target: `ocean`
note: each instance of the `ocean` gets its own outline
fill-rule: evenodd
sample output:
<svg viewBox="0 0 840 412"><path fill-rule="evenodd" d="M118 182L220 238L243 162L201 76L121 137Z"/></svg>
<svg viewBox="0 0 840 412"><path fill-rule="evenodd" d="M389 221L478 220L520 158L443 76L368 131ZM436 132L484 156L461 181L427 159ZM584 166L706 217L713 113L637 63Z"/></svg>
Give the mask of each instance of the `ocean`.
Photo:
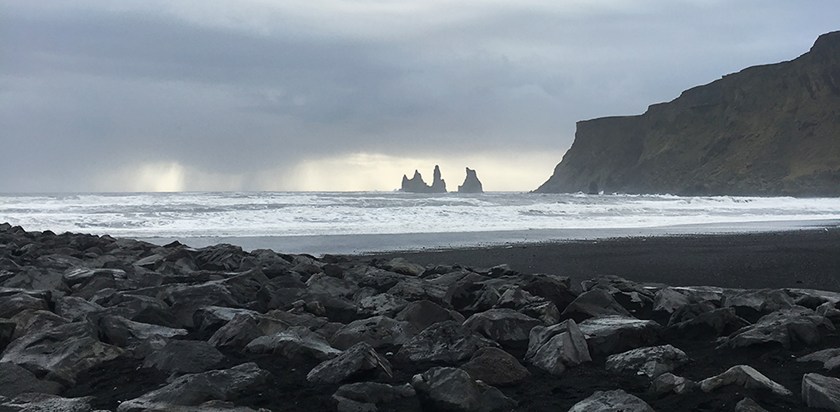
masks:
<svg viewBox="0 0 840 412"><path fill-rule="evenodd" d="M460 194L413 194L397 192L190 192L184 193L0 194L0 221L22 226L29 231L78 232L136 238L162 244L174 240L196 247L222 242L240 245L247 249L269 248L290 253L352 253L458 247L625 236L764 231L836 225L840 218L840 198L740 197L683 197L667 195L601 195L510 193Z"/></svg>

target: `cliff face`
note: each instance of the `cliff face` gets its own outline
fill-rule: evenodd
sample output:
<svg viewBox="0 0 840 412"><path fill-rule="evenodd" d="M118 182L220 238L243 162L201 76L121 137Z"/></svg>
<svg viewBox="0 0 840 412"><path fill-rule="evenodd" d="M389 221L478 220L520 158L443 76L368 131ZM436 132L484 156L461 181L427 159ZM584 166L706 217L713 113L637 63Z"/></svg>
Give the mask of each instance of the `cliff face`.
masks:
<svg viewBox="0 0 840 412"><path fill-rule="evenodd" d="M536 192L668 193L690 195L759 195L840 196L840 31L821 35L809 52L792 61L749 68L706 85L687 90L671 102L650 106L643 115L603 118L578 122L575 141L550 178Z"/></svg>

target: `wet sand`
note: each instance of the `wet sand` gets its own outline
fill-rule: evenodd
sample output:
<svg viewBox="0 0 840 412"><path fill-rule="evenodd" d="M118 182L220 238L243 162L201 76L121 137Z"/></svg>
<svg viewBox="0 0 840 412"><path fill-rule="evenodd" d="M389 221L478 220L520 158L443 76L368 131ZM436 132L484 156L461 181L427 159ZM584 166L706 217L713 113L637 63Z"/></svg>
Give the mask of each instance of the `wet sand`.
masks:
<svg viewBox="0 0 840 412"><path fill-rule="evenodd" d="M490 247L374 254L356 257L362 259L402 257L421 264L459 264L463 266L484 268L506 263L514 270L525 273L549 273L569 276L574 283L601 275L618 275L634 281L663 283L675 286L705 285L738 288L813 288L840 292L840 228L829 228L761 233L635 237L595 240L518 244Z"/></svg>

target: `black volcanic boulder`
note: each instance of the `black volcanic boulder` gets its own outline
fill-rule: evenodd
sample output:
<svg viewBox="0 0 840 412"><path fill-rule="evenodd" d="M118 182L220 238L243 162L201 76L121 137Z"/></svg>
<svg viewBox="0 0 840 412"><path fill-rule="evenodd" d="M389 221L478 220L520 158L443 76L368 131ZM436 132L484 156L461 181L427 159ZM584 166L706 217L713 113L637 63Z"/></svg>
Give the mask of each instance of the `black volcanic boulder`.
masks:
<svg viewBox="0 0 840 412"><path fill-rule="evenodd" d="M393 376L392 375L391 365L389 361L377 353L375 349L365 342L360 342L346 350L334 358L327 360L316 366L307 374L307 381L314 383L339 383L355 375L370 372L381 372L389 377Z"/></svg>
<svg viewBox="0 0 840 412"><path fill-rule="evenodd" d="M659 340L662 327L654 321L646 320L640 320L635 318L622 316L607 316L589 319L579 324L579 329L586 337L591 355L608 355L623 352L627 350L654 344Z"/></svg>
<svg viewBox="0 0 840 412"><path fill-rule="evenodd" d="M787 348L798 345L811 346L821 341L821 332L835 331L835 327L828 319L807 308L797 306L777 311L764 316L754 324L746 326L727 337L721 345L734 348L775 343Z"/></svg>
<svg viewBox="0 0 840 412"><path fill-rule="evenodd" d="M525 357L526 361L543 370L554 375L560 375L565 372L568 366L575 366L592 360L586 338L574 320L570 319L558 324L546 327L540 326L534 327L530 332L528 348Z"/></svg>
<svg viewBox="0 0 840 412"><path fill-rule="evenodd" d="M653 408L641 399L622 390L597 391L589 397L573 405L569 412L610 412L614 411L631 412L654 412Z"/></svg>
<svg viewBox="0 0 840 412"><path fill-rule="evenodd" d="M13 341L4 352L0 362L12 362L29 370L39 376L45 375L46 379L54 380L60 383L73 385L78 374L103 363L115 359L123 354L123 350L118 347L100 342L96 329L90 324L86 322L75 322L43 330L35 331Z"/></svg>
<svg viewBox="0 0 840 412"><path fill-rule="evenodd" d="M517 402L507 397L494 387L478 382L462 369L447 367L434 367L421 374L413 376L411 383L423 403L431 410L466 412L504 412L513 410L517 407Z"/></svg>
<svg viewBox="0 0 840 412"><path fill-rule="evenodd" d="M528 341L530 332L533 327L542 325L541 321L528 316L511 309L490 309L490 310L474 314L464 322L464 326L489 338L503 345L514 345Z"/></svg>
<svg viewBox="0 0 840 412"><path fill-rule="evenodd" d="M484 347L497 346L496 343L480 336L457 321L445 321L430 326L405 343L398 352L397 356L414 362L429 361L454 364L470 358L475 352Z"/></svg>
<svg viewBox="0 0 840 412"><path fill-rule="evenodd" d="M224 360L224 356L214 347L205 341L181 340L173 340L168 342L165 346L149 354L144 360L143 367L148 368L153 368L163 372L179 374L203 372L215 368Z"/></svg>
<svg viewBox="0 0 840 412"><path fill-rule="evenodd" d="M245 363L229 369L211 371L181 376L165 386L140 397L120 403L116 411L120 412L163 411L191 409L186 407L196 407L210 401L216 400L229 401L237 398L267 381L271 374L259 368L255 363ZM201 408L192 408L197 411Z"/></svg>
<svg viewBox="0 0 840 412"><path fill-rule="evenodd" d="M482 381L490 385L498 386L515 385L530 377L530 372L522 365L518 361L515 357L500 349L492 347L486 347L478 350L468 362L459 367L468 372L473 379Z"/></svg>
<svg viewBox="0 0 840 412"><path fill-rule="evenodd" d="M582 322L586 319L594 317L615 315L622 316L630 316L630 313L613 298L607 291L600 289L593 289L580 295L565 308L561 315L564 318L573 319L578 322Z"/></svg>

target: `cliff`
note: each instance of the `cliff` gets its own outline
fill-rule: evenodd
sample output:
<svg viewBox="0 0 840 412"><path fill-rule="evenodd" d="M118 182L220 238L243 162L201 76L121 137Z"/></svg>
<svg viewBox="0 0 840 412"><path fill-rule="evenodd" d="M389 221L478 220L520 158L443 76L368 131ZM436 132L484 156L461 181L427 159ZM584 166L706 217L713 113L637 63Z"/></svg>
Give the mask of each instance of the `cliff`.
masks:
<svg viewBox="0 0 840 412"><path fill-rule="evenodd" d="M810 51L792 61L748 68L708 84L687 90L671 102L650 106L644 115L602 118L578 122L575 141L549 179L536 192L668 193L687 195L749 195L840 196L840 31L821 35Z"/></svg>

